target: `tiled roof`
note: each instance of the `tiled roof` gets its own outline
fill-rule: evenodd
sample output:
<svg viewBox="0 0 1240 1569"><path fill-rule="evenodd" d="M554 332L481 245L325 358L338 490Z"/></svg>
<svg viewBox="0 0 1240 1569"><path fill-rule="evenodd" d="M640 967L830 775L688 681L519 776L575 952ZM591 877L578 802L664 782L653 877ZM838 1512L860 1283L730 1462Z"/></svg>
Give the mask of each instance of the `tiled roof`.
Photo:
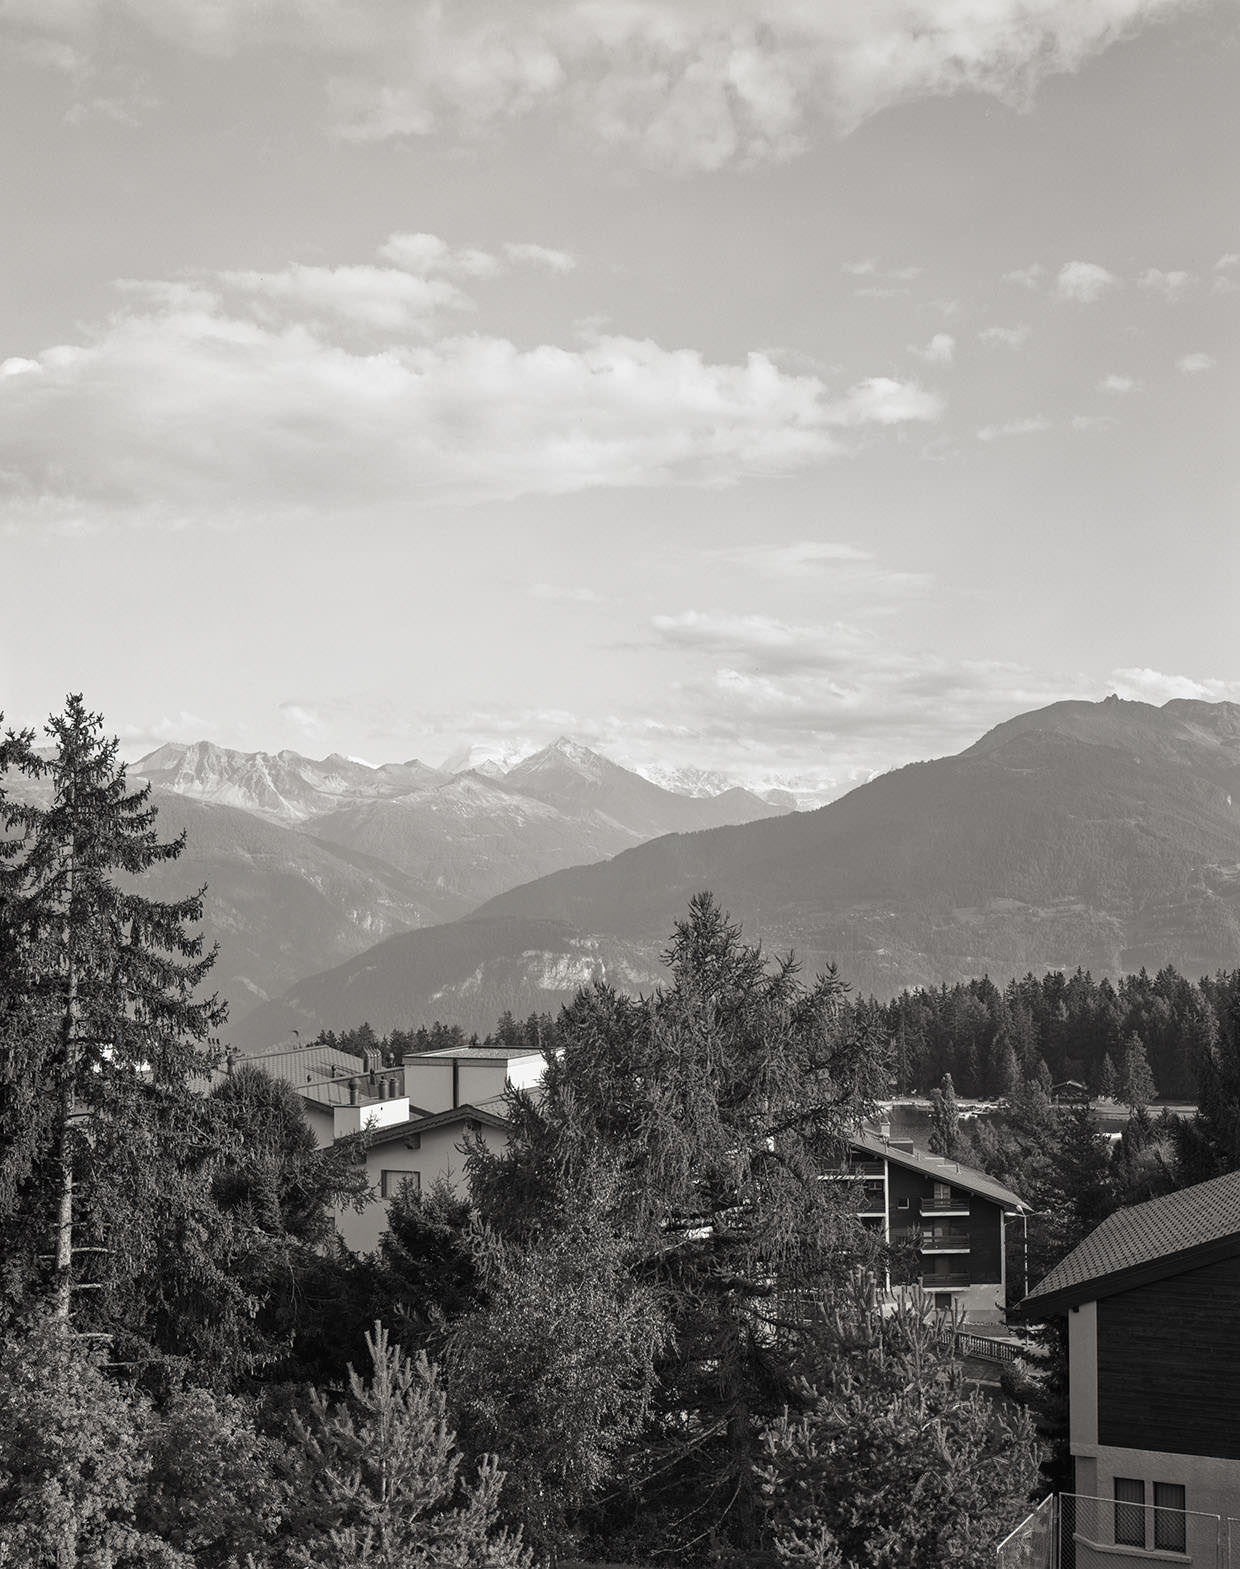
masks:
<svg viewBox="0 0 1240 1569"><path fill-rule="evenodd" d="M1240 1172L1234 1172L1119 1211L1108 1217L1066 1257L1024 1299L1029 1303L1072 1291L1083 1301L1106 1292L1098 1289L1109 1279L1163 1260L1173 1260L1196 1249L1234 1237L1240 1252Z"/></svg>
<svg viewBox="0 0 1240 1569"><path fill-rule="evenodd" d="M897 1147L882 1136L859 1129L849 1136L851 1145L877 1157L887 1159L907 1169L915 1170L934 1180L947 1181L952 1185L991 1200L1007 1209L1023 1210L1028 1207L1014 1192L986 1174L947 1158L916 1149L911 1151Z"/></svg>

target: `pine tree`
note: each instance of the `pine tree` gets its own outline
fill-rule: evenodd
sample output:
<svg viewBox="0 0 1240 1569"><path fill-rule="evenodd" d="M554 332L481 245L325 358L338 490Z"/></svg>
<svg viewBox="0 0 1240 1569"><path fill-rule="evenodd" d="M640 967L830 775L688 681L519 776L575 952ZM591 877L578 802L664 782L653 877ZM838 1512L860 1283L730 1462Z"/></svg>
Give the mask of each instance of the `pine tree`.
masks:
<svg viewBox="0 0 1240 1569"><path fill-rule="evenodd" d="M1037 1448L1028 1414L988 1398L967 1384L960 1365L940 1339L927 1304L914 1293L890 1314L879 1314L872 1289L860 1280L851 1295L838 1298L824 1340L824 1365L798 1410L790 1409L766 1430L763 1487L771 1545L781 1569L844 1565L851 1569L992 1569L996 1544L1022 1516L1037 1475Z"/></svg>
<svg viewBox="0 0 1240 1569"><path fill-rule="evenodd" d="M532 1559L517 1537L496 1527L502 1475L491 1456L483 1460L474 1481L462 1476L462 1458L447 1420L446 1400L436 1372L422 1353L413 1360L393 1344L379 1323L365 1339L372 1363L369 1379L350 1369L348 1394L334 1405L315 1390L306 1417L293 1422L298 1452L288 1481L290 1553L292 1561L323 1569L525 1569Z"/></svg>
<svg viewBox="0 0 1240 1569"><path fill-rule="evenodd" d="M103 739L102 720L71 694L63 714L51 717L46 728L55 750L49 759L35 751L29 733L7 732L3 763L28 786L23 798L0 800L0 825L10 837L4 868L0 925L11 947L1 1014L26 1029L27 1053L9 1072L21 1080L6 1093L6 1119L34 1094L47 1110L37 1126L39 1148L25 1150L20 1169L0 1186L11 1210L42 1211L53 1248L52 1312L63 1323L68 1322L73 1284L75 1175L91 1161L92 1145L136 1115L149 1094L176 1097L209 1060L204 1043L225 1014L215 1000L197 1000L194 993L215 958L187 928L202 914L201 894L171 903L146 899L133 883L149 866L179 856L184 840L159 841L148 788L130 793L115 741Z"/></svg>

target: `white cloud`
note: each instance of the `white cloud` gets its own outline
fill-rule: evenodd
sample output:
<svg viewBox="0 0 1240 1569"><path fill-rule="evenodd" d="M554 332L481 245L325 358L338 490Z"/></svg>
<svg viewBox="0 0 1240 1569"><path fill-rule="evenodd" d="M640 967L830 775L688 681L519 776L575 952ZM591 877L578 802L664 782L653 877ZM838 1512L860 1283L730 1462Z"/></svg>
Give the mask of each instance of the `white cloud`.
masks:
<svg viewBox="0 0 1240 1569"><path fill-rule="evenodd" d="M1038 288L1045 273L1044 267L1039 263L1034 263L1024 268L1010 271L1003 275L1004 281L1010 282L1031 290Z"/></svg>
<svg viewBox="0 0 1240 1569"><path fill-rule="evenodd" d="M367 265L329 267L295 264L275 272L226 271L219 275L222 285L269 302L301 320L316 321L335 316L362 327L397 332L426 327L445 309L472 310L472 302L446 279L427 277L393 267L385 268Z"/></svg>
<svg viewBox="0 0 1240 1569"><path fill-rule="evenodd" d="M321 715L315 708L301 702L285 701L279 704L279 714L299 732L308 738L314 737L323 729L324 721Z"/></svg>
<svg viewBox="0 0 1240 1569"><path fill-rule="evenodd" d="M421 232L398 232L392 234L380 248L380 257L396 266L423 277L436 271L481 278L492 276L499 270L499 261L490 253L475 247L453 248L439 236Z"/></svg>
<svg viewBox="0 0 1240 1569"><path fill-rule="evenodd" d="M1139 287L1160 294L1171 303L1175 303L1183 299L1196 280L1193 274L1182 270L1166 271L1150 267L1137 280Z"/></svg>
<svg viewBox="0 0 1240 1569"><path fill-rule="evenodd" d="M758 352L739 363L712 363L696 350L601 333L568 348L547 344L522 349L503 336L446 334L420 315L454 286L418 273L378 268L291 268L269 273L231 272L215 282L130 285L124 307L82 343L51 347L34 360L12 360L0 382L0 408L9 447L0 483L11 518L81 530L118 517L177 528L195 521L385 509L403 514L414 499L562 494L598 486L721 485L803 469L847 451L847 431L937 419L943 401L911 383L878 376L834 394L818 376L788 374ZM377 346L371 333L391 327Z"/></svg>
<svg viewBox="0 0 1240 1569"><path fill-rule="evenodd" d="M1113 416L1107 415L1087 415L1077 414L1071 418L1071 427L1078 432L1116 427L1120 422Z"/></svg>
<svg viewBox="0 0 1240 1569"><path fill-rule="evenodd" d="M846 132L886 107L915 98L979 91L1024 108L1045 77L1074 71L1111 44L1178 10L1184 0L953 0L868 0L863 4L808 4L803 0L492 0L454 0L451 5L374 0L325 5L322 0L74 0L58 7L50 0L22 0L22 18L48 37L90 39L104 16L125 12L169 42L219 56L255 45L318 53L331 61L331 105L340 134L360 140L423 135L446 127L473 135L538 110L559 110L604 143L669 169L707 169L790 158L800 152L822 123Z"/></svg>
<svg viewBox="0 0 1240 1569"><path fill-rule="evenodd" d="M708 552L708 558L740 569L746 573L779 580L794 580L811 576L837 584L849 593L887 600L921 592L930 587L933 580L929 574L888 569L879 565L872 553L851 545L834 541L802 540L783 544L767 543L730 547Z"/></svg>
<svg viewBox="0 0 1240 1569"><path fill-rule="evenodd" d="M1072 261L1062 266L1056 278L1056 294L1059 299L1081 303L1094 303L1108 290L1118 285L1121 281L1103 266L1092 262Z"/></svg>
<svg viewBox="0 0 1240 1569"><path fill-rule="evenodd" d="M956 343L954 337L947 333L936 333L925 346L920 348L910 345L910 351L928 363L937 364L951 364L954 358Z"/></svg>
<svg viewBox="0 0 1240 1569"><path fill-rule="evenodd" d="M1015 350L1021 349L1028 340L1031 333L1031 327L1027 324L1018 324L1010 327L995 325L982 329L978 335L980 341L988 345L1005 347Z"/></svg>
<svg viewBox="0 0 1240 1569"><path fill-rule="evenodd" d="M533 265L554 273L564 274L574 270L577 264L576 257L567 252L533 243L504 242L504 251L509 260L515 264Z"/></svg>
<svg viewBox="0 0 1240 1569"><path fill-rule="evenodd" d="M1191 374L1200 373L1213 368L1217 363L1214 357L1205 352L1199 351L1180 356L1176 361L1176 366L1182 373Z"/></svg>
<svg viewBox="0 0 1240 1569"><path fill-rule="evenodd" d="M1161 705L1173 699L1186 699L1210 702L1240 701L1240 681L1211 678L1199 679L1182 675L1168 674L1150 668L1126 667L1113 671L1109 679L1112 690L1122 698Z"/></svg>
<svg viewBox="0 0 1240 1569"><path fill-rule="evenodd" d="M1110 373L1102 378L1097 384L1097 390L1118 395L1126 394L1136 389L1138 385L1135 379L1129 376L1114 373Z"/></svg>
<svg viewBox="0 0 1240 1569"><path fill-rule="evenodd" d="M1039 415L985 426L977 430L977 438L984 442L1007 437L1034 434L1050 428L1050 422L1046 417Z"/></svg>
<svg viewBox="0 0 1240 1569"><path fill-rule="evenodd" d="M1225 271L1240 266L1240 253L1229 252L1220 256L1213 266L1215 271Z"/></svg>

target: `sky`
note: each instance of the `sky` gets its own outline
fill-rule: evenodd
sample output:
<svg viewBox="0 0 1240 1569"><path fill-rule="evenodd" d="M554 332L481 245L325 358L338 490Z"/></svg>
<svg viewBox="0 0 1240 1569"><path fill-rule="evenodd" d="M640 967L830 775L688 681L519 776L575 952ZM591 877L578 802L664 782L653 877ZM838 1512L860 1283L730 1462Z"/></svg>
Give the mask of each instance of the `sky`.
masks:
<svg viewBox="0 0 1240 1569"><path fill-rule="evenodd" d="M632 766L694 766L824 799L890 766L959 750L1004 717L1066 697L1240 700L1237 313L1240 309L1240 6L1229 0L392 0L0 0L0 190L9 228L0 263L0 698L8 723L38 723L80 690L133 760L166 740L435 763L471 742L521 752L567 733Z"/></svg>

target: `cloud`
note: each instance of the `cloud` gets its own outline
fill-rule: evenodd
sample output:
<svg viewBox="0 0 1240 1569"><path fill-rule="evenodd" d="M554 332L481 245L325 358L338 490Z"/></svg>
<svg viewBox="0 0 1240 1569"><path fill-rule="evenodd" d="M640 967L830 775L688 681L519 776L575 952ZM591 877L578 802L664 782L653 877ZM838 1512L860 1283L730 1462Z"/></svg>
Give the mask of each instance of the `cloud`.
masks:
<svg viewBox="0 0 1240 1569"><path fill-rule="evenodd" d="M1045 273L1043 266L1039 263L1034 263L1024 268L1014 270L1003 274L1004 281L1010 282L1031 290L1038 288Z"/></svg>
<svg viewBox="0 0 1240 1569"><path fill-rule="evenodd" d="M1199 679L1182 675L1167 674L1150 668L1124 667L1113 671L1109 679L1112 689L1121 698L1158 704L1177 699L1189 699L1209 702L1240 701L1240 681L1211 678Z"/></svg>
<svg viewBox="0 0 1240 1569"><path fill-rule="evenodd" d="M910 351L928 363L937 364L951 364L954 358L956 342L953 336L947 333L936 333L922 349L910 345Z"/></svg>
<svg viewBox="0 0 1240 1569"><path fill-rule="evenodd" d="M1016 419L1002 423L989 425L979 428L976 433L979 440L987 442L1002 438L1038 433L1050 428L1050 421L1042 415Z"/></svg>
<svg viewBox="0 0 1240 1569"><path fill-rule="evenodd" d="M1094 263L1079 261L1071 261L1062 266L1056 278L1056 296L1061 300L1087 304L1097 301L1105 292L1119 284L1120 280L1103 266Z"/></svg>
<svg viewBox="0 0 1240 1569"><path fill-rule="evenodd" d="M1204 372L1213 368L1217 363L1214 357L1205 352L1197 351L1182 355L1176 361L1176 368L1186 374L1194 374Z"/></svg>
<svg viewBox="0 0 1240 1569"><path fill-rule="evenodd" d="M902 597L928 589L933 581L930 574L893 570L879 566L872 553L849 544L832 541L802 540L783 544L766 543L732 547L707 552L708 558L740 569L747 574L778 580L794 580L811 576L837 584L850 594L885 599Z"/></svg>
<svg viewBox="0 0 1240 1569"><path fill-rule="evenodd" d="M83 341L6 362L0 393L8 447L0 488L11 519L78 530L116 519L177 528L207 518L224 525L245 518L386 510L403 515L415 500L563 494L601 486L718 485L801 470L847 452L850 432L938 419L943 400L910 382L877 376L835 393L818 376L784 373L767 355L752 353L739 363L711 363L698 350L602 333L565 347L546 343L522 349L504 336L450 332L426 313L459 302L448 280L395 268L294 268L128 285L122 307Z"/></svg>
<svg viewBox="0 0 1240 1569"><path fill-rule="evenodd" d="M1120 423L1114 416L1106 415L1086 415L1079 414L1072 416L1071 427L1078 432L1115 427Z"/></svg>
<svg viewBox="0 0 1240 1569"><path fill-rule="evenodd" d="M1020 324L1010 327L995 325L982 329L978 335L979 341L992 346L1002 346L1014 350L1022 349L1031 334L1031 327L1026 324Z"/></svg>
<svg viewBox="0 0 1240 1569"><path fill-rule="evenodd" d="M383 268L369 265L330 267L295 264L274 272L230 270L219 274L220 284L263 301L299 319L318 322L334 316L361 327L396 332L427 328L444 310L472 310L473 302L448 280L416 274L394 267Z"/></svg>
<svg viewBox="0 0 1240 1569"><path fill-rule="evenodd" d="M1172 304L1182 300L1196 281L1194 275L1186 271L1164 271L1151 267L1137 278L1138 287L1160 294Z"/></svg>
<svg viewBox="0 0 1240 1569"><path fill-rule="evenodd" d="M1116 373L1110 373L1102 378L1097 384L1097 390L1118 395L1126 394L1138 388L1138 384L1134 378Z"/></svg>
<svg viewBox="0 0 1240 1569"><path fill-rule="evenodd" d="M89 41L105 19L122 13L172 44L221 57L254 46L317 54L330 63L330 108L339 134L357 140L420 136L444 130L472 138L535 112L557 112L600 143L672 171L786 160L801 153L821 127L847 132L889 106L913 99L979 91L1023 109L1046 77L1075 71L1107 47L1180 9L1184 0L956 0L866 0L865 4L808 5L800 0L496 0L364 0L328 5L319 0L77 0L58 6L26 0L21 14L42 36Z"/></svg>
<svg viewBox="0 0 1240 1569"><path fill-rule="evenodd" d="M564 274L574 270L577 264L576 257L567 252L533 243L504 242L504 251L509 260L515 264L533 265L554 273Z"/></svg>
<svg viewBox="0 0 1240 1569"><path fill-rule="evenodd" d="M322 729L324 724L323 716L314 708L302 702L284 701L278 705L281 717L307 738L315 737Z"/></svg>
<svg viewBox="0 0 1240 1569"><path fill-rule="evenodd" d="M1064 684L1040 679L1022 667L993 661L950 660L928 650L895 647L877 632L845 621L809 626L766 616L693 611L656 616L653 627L669 658L689 662L690 674L674 685L669 718L685 718L703 744L736 753L747 748L801 762L827 750L834 769L875 768L940 753L954 740L964 746L1001 718L1064 697Z"/></svg>
<svg viewBox="0 0 1240 1569"><path fill-rule="evenodd" d="M439 236L421 232L398 232L392 234L380 249L380 256L394 265L423 276L438 272L477 277L493 277L500 265L495 255L475 247L453 248Z"/></svg>

